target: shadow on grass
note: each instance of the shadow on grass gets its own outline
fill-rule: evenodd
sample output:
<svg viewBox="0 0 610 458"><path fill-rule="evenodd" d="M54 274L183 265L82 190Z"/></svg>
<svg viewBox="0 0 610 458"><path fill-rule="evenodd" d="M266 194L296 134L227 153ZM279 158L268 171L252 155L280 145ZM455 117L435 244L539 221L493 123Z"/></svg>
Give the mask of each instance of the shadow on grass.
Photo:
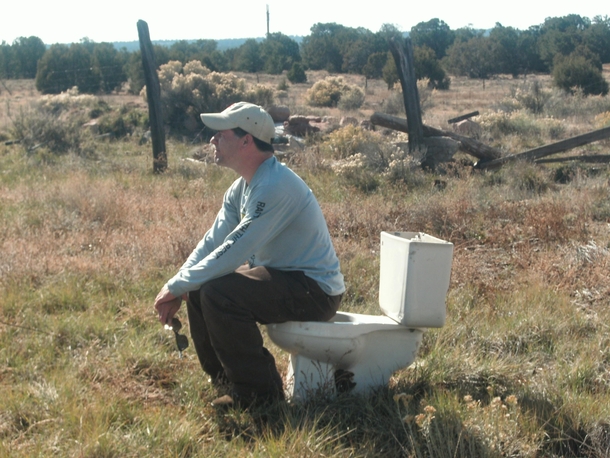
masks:
<svg viewBox="0 0 610 458"><path fill-rule="evenodd" d="M398 393L410 392L413 397L412 411L418 409L416 405L421 394L412 386L393 389L382 389L367 396L342 394L334 398L318 396L306 402L293 404L276 404L266 408L243 411L216 412L216 422L223 437L228 440L239 438L249 445L259 441L271 441L283 444L287 452L296 453L308 450L327 456L365 456L453 457L481 457L492 456L486 445L467 431L457 414L451 412L435 413L433 422L417 424L414 417L406 419L404 406L395 400Z"/></svg>

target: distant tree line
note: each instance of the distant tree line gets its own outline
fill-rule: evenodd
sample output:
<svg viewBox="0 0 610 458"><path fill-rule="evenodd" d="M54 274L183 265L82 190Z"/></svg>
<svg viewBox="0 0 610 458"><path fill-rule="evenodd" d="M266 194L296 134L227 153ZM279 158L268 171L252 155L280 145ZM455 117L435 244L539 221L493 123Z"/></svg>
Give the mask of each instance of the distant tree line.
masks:
<svg viewBox="0 0 610 458"><path fill-rule="evenodd" d="M532 73L551 73L557 86L569 91L578 86L586 94L607 94L608 86L602 75L602 64L610 62L610 18L597 16L591 20L577 15L549 18L542 24L521 30L497 24L492 30L484 31L466 27L454 30L437 18L413 26L408 34L413 44L417 78L428 78L431 88L446 89L451 82L446 74L486 79L502 73L517 76ZM311 34L300 43L281 33L270 34L263 40L249 39L238 47L218 51L216 40L178 41L169 47L154 45L156 62L159 66L173 60L185 63L196 60L213 72L241 71L255 73L285 74L290 82L297 83L306 81L305 70L326 70L334 74L346 73L361 74L373 79L381 78L392 88L399 78L387 44L390 39L404 39L404 33L388 23L375 33L363 28L352 28L333 23L317 23L311 29ZM0 46L0 78L36 78L37 88L44 93L58 93L75 86L84 93L108 93L126 85L133 94L139 92L144 84L139 51L116 50L111 43L95 43L87 39L71 45L56 44L47 48L38 37L21 37L10 45L4 42Z"/></svg>

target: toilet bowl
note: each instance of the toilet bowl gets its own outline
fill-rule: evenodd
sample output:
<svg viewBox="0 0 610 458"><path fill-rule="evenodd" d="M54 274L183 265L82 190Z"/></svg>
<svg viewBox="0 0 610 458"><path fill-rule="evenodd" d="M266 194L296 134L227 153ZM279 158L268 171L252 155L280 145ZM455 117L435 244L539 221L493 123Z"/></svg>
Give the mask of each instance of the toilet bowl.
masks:
<svg viewBox="0 0 610 458"><path fill-rule="evenodd" d="M267 325L268 337L280 348L290 353L290 362L286 377L285 386L287 398L294 400L304 400L318 393L333 395L338 392L364 393L374 388L386 385L393 372L411 365L415 359L425 330L431 327L442 327L445 322L445 299L449 284L453 251L452 244L422 233L404 232L381 232L379 304L384 315L367 315L340 311L329 322L290 322Z"/></svg>
<svg viewBox="0 0 610 458"><path fill-rule="evenodd" d="M294 400L303 400L317 393L333 395L337 392L349 391L355 393L364 393L373 387L386 385L393 372L409 365L414 361L423 335L423 330L406 328L386 316L376 316L342 312L338 312L330 322L290 322L267 325L268 334L271 340L281 348L290 353L290 361L285 386L287 397Z"/></svg>

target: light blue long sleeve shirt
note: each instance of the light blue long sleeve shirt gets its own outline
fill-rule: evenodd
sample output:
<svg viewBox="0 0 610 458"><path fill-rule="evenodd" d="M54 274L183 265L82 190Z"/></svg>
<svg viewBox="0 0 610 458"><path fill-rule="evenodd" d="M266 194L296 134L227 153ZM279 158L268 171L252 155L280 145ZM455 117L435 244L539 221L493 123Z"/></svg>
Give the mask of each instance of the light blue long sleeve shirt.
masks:
<svg viewBox="0 0 610 458"><path fill-rule="evenodd" d="M214 223L177 273L167 284L169 290L175 297L197 289L207 281L231 273L247 261L251 267L262 266L289 271L300 271L317 282L325 293L332 295L342 294L345 290L344 280L340 270L340 264L332 243L325 219L318 203L312 192L302 179L272 156L261 164L249 184L242 178L237 179L225 193L222 207Z"/></svg>

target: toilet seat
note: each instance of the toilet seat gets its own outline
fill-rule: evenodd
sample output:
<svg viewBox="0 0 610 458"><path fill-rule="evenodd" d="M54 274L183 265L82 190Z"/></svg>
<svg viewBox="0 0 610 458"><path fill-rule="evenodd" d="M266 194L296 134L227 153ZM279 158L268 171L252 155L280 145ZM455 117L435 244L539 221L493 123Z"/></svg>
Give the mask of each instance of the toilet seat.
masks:
<svg viewBox="0 0 610 458"><path fill-rule="evenodd" d="M330 320L326 322L300 322L292 321L283 323L266 325L267 327L278 331L296 335L343 338L350 338L376 331L401 328L402 326L392 319L384 315L369 315L345 312L337 312L335 316Z"/></svg>

